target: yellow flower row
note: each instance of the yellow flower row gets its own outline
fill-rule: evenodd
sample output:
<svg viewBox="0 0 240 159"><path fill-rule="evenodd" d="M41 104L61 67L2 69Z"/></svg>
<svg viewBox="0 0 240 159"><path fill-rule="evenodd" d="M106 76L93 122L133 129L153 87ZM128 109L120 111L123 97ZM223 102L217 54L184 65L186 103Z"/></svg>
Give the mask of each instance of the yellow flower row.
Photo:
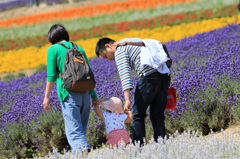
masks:
<svg viewBox="0 0 240 159"><path fill-rule="evenodd" d="M171 40L178 40L200 33L220 28L229 24L236 23L240 23L240 14L231 17L221 18L217 18L209 20L205 20L197 22L187 23L183 23L179 25L175 26L167 26L151 29L136 30L132 30L127 32L120 33L120 34L109 35L107 36L117 41L124 38L137 37L145 39L145 38L149 38L156 39L162 42L167 42ZM33 46L17 50L4 51L0 52L0 73L8 72L12 72L21 70L35 68L41 65L47 63L47 49L50 45L49 44L39 48ZM92 38L90 39L76 41L77 44L83 47L89 59L90 58L95 57L95 45L99 38Z"/></svg>

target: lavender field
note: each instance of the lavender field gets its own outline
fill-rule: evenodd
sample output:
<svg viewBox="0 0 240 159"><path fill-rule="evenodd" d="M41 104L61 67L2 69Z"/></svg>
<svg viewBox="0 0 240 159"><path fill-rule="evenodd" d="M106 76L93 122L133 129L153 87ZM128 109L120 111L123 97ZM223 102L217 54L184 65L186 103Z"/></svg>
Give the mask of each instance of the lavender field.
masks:
<svg viewBox="0 0 240 159"><path fill-rule="evenodd" d="M9 9L19 7L25 6L29 5L30 1L31 0L14 0L12 1L0 2L0 11L8 10Z"/></svg>
<svg viewBox="0 0 240 159"><path fill-rule="evenodd" d="M0 11L3 11L15 8L17 8L25 6L29 6L30 4L30 0L9 0L11 1L1 2L0 3ZM44 0L39 0L39 3L46 3L47 5L51 5L63 3L67 3L69 1L65 0L48 0L42 1ZM36 3L35 0L34 3Z"/></svg>
<svg viewBox="0 0 240 159"><path fill-rule="evenodd" d="M194 130L206 135L212 130L219 131L223 128L227 128L229 124L239 121L240 115L240 53L240 25L233 24L226 27L208 32L194 35L193 37L183 39L179 41L173 41L166 43L174 62L172 70L172 86L177 88L178 101L176 110L166 111L166 127L168 135L172 134L177 131L181 133L188 130ZM6 83L0 82L0 156L13 156L12 152L20 156L30 150L36 152L41 152L44 156L51 150L53 146L60 150L67 147L67 143L64 132L64 125L56 90L55 86L50 97L51 112L45 112L42 107L46 81L46 72L39 72L29 77L21 78ZM101 102L113 96L123 98L122 90L115 63L102 59L91 59L90 63L94 72L97 84L96 90ZM102 145L105 141L105 131L104 122L96 116L92 110L87 131L89 144L95 148ZM147 127L147 140L150 141L151 131L150 121L146 119ZM136 76L133 72L132 79L133 83L136 84ZM131 135L131 133L128 124L128 130Z"/></svg>

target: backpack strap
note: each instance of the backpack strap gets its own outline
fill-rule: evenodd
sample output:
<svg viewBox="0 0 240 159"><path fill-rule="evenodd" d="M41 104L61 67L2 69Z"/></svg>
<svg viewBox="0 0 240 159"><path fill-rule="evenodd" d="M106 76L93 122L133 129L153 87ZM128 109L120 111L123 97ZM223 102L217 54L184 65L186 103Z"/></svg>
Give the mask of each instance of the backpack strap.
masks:
<svg viewBox="0 0 240 159"><path fill-rule="evenodd" d="M145 44L142 42L122 42L124 43L120 43L116 46L118 47L120 46L131 45L140 46L144 46L145 48Z"/></svg>
<svg viewBox="0 0 240 159"><path fill-rule="evenodd" d="M144 43L145 42L121 42L123 43L119 43L117 46L117 47L122 46L129 45L142 46L146 47ZM168 68L171 68L172 62L172 60L169 54L165 44L163 42L162 44L163 48L167 55L168 59L166 63Z"/></svg>
<svg viewBox="0 0 240 159"><path fill-rule="evenodd" d="M68 49L71 49L64 44L60 42L56 44L59 44ZM57 67L57 72L60 78L62 78L62 74L61 74L59 69Z"/></svg>
<svg viewBox="0 0 240 159"><path fill-rule="evenodd" d="M167 55L168 59L166 63L168 68L171 68L172 64L172 60L168 52L167 48L165 44L161 44L163 45L163 48Z"/></svg>
<svg viewBox="0 0 240 159"><path fill-rule="evenodd" d="M145 46L144 42L122 42L124 43L120 43L116 46L118 47L119 46L131 45L142 46L146 47ZM165 44L163 43L162 43L164 51L166 52L168 58L171 59Z"/></svg>
<svg viewBox="0 0 240 159"><path fill-rule="evenodd" d="M72 45L74 49L78 49L76 44L71 42Z"/></svg>
<svg viewBox="0 0 240 159"><path fill-rule="evenodd" d="M68 49L71 49L64 44L60 42L56 44L59 44Z"/></svg>
<svg viewBox="0 0 240 159"><path fill-rule="evenodd" d="M163 48L166 53L168 58L171 59L167 49L165 44L161 44L163 45Z"/></svg>

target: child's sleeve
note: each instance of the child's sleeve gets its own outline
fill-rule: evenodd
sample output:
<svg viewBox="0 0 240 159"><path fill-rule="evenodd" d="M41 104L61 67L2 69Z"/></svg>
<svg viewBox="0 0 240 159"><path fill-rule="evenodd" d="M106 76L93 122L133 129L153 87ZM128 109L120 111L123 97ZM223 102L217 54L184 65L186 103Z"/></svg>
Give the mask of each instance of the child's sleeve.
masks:
<svg viewBox="0 0 240 159"><path fill-rule="evenodd" d="M106 118L107 114L104 110L103 112L103 114L104 120Z"/></svg>
<svg viewBox="0 0 240 159"><path fill-rule="evenodd" d="M129 116L126 114L122 114L121 117L121 118L124 122L127 118Z"/></svg>

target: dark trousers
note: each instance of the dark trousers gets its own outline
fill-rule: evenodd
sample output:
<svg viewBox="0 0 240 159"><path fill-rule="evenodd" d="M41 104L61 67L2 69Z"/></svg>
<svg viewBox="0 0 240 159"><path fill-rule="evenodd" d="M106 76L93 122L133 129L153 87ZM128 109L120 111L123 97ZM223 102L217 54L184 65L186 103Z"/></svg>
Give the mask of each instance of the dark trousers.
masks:
<svg viewBox="0 0 240 159"><path fill-rule="evenodd" d="M164 121L165 119L164 112L166 107L167 101L167 96L168 88L170 84L170 76L162 74L161 74L157 72L144 77L138 79L134 97L134 102L132 107L133 119L132 124L131 122L132 130L132 136L133 142L140 141L141 145L143 144L143 138L145 138L145 122L144 120L146 116L146 111L148 107L149 105L150 107L150 117L152 124L154 132L154 139L157 143L157 139L161 136L163 139L165 136L165 125Z"/></svg>

